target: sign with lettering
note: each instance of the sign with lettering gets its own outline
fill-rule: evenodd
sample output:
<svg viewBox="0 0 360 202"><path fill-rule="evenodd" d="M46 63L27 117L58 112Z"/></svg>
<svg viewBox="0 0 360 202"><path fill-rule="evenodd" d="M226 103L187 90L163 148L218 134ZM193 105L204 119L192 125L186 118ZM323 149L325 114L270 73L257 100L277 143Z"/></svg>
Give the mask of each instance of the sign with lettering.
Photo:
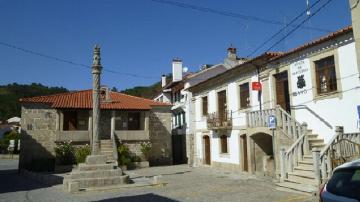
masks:
<svg viewBox="0 0 360 202"><path fill-rule="evenodd" d="M291 90L292 90L291 94L293 101L293 105L301 104L302 103L312 99L312 81L310 67L310 63L309 59L305 59L303 60L297 61L293 63L290 65L291 81Z"/></svg>

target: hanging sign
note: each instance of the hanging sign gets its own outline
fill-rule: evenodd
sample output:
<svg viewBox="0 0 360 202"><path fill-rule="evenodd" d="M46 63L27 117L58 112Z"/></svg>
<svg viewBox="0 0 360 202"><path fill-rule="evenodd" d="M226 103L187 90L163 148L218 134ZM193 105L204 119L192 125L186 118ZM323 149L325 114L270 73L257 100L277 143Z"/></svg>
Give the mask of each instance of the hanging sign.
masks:
<svg viewBox="0 0 360 202"><path fill-rule="evenodd" d="M257 91L261 91L262 88L261 83L262 82L252 82L252 90Z"/></svg>

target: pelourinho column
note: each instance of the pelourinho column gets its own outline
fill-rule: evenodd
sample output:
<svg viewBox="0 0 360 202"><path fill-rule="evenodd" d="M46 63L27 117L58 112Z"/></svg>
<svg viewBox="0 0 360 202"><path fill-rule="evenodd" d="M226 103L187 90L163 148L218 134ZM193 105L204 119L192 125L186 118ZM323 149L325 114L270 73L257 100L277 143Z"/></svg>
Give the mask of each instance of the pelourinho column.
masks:
<svg viewBox="0 0 360 202"><path fill-rule="evenodd" d="M92 76L93 74L93 93L92 97L93 101L93 108L92 106L93 112L93 125L93 135L92 140L93 138L92 150L91 154L94 155L100 155L100 138L99 133L100 113L100 78L102 67L101 65L100 48L98 45L95 45L93 55Z"/></svg>

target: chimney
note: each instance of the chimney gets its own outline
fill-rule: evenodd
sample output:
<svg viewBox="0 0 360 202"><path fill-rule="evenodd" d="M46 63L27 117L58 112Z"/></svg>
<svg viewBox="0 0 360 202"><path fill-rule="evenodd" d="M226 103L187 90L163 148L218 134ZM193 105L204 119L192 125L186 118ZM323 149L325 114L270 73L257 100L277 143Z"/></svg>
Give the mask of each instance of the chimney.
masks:
<svg viewBox="0 0 360 202"><path fill-rule="evenodd" d="M236 48L231 45L227 50L227 58L231 60L236 61L237 57L236 52Z"/></svg>
<svg viewBox="0 0 360 202"><path fill-rule="evenodd" d="M173 82L179 81L182 80L183 74L182 76L183 70L182 63L181 59L177 58L174 58L172 62L172 72Z"/></svg>
<svg viewBox="0 0 360 202"><path fill-rule="evenodd" d="M161 86L164 87L166 86L166 76L164 75L162 75L161 80Z"/></svg>

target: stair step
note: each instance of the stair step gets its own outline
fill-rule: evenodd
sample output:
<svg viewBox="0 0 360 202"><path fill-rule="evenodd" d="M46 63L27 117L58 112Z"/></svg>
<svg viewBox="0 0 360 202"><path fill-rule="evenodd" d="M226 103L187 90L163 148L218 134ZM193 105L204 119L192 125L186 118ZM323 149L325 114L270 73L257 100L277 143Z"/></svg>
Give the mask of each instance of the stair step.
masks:
<svg viewBox="0 0 360 202"><path fill-rule="evenodd" d="M307 171L313 171L314 170L313 165L309 165L305 164L306 165L300 165L294 168L294 170Z"/></svg>
<svg viewBox="0 0 360 202"><path fill-rule="evenodd" d="M111 148L101 148L101 151L108 152L112 152L114 150Z"/></svg>
<svg viewBox="0 0 360 202"><path fill-rule="evenodd" d="M314 138L308 138L309 143L324 143L324 139Z"/></svg>
<svg viewBox="0 0 360 202"><path fill-rule="evenodd" d="M101 151L101 154L104 155L113 155L113 152L111 151Z"/></svg>
<svg viewBox="0 0 360 202"><path fill-rule="evenodd" d="M323 143L314 142L310 142L310 146L314 146L313 147L315 146L318 147L325 146L326 144L322 142Z"/></svg>
<svg viewBox="0 0 360 202"><path fill-rule="evenodd" d="M87 178L91 178L106 177L121 176L122 174L122 173L120 169L114 169L110 170L99 170L81 171L75 171L71 173L70 174L65 176L66 179L74 179Z"/></svg>
<svg viewBox="0 0 360 202"><path fill-rule="evenodd" d="M314 186L302 184L293 183L289 182L282 182L280 183L276 183L277 186L291 189L293 190L302 192L311 194L318 191L316 187Z"/></svg>
<svg viewBox="0 0 360 202"><path fill-rule="evenodd" d="M303 158L306 159L311 159L312 161L313 157L312 155L303 155Z"/></svg>
<svg viewBox="0 0 360 202"><path fill-rule="evenodd" d="M81 189L89 187L100 187L104 186L122 184L126 184L128 181L130 176L124 175L121 176L116 176L100 178L88 178L76 179L67 181L67 183L72 182L78 182L79 184L79 188Z"/></svg>
<svg viewBox="0 0 360 202"><path fill-rule="evenodd" d="M88 165L84 163L82 163L78 165L78 170L81 171L99 170L109 170L114 168L114 165L112 164L102 164Z"/></svg>
<svg viewBox="0 0 360 202"><path fill-rule="evenodd" d="M100 148L101 147L102 148L107 147L111 147L112 149L113 145L111 144L101 144Z"/></svg>
<svg viewBox="0 0 360 202"><path fill-rule="evenodd" d="M287 180L286 178L285 181L293 183L302 184L314 186L317 186L317 181L315 179L301 178L303 177L293 176L289 176Z"/></svg>
<svg viewBox="0 0 360 202"><path fill-rule="evenodd" d="M304 159L297 162L300 164L314 165L313 164L313 159L308 158L304 158Z"/></svg>
<svg viewBox="0 0 360 202"><path fill-rule="evenodd" d="M315 179L315 175L313 171L303 171L297 170L293 172L289 172L288 175L301 177L311 179Z"/></svg>

